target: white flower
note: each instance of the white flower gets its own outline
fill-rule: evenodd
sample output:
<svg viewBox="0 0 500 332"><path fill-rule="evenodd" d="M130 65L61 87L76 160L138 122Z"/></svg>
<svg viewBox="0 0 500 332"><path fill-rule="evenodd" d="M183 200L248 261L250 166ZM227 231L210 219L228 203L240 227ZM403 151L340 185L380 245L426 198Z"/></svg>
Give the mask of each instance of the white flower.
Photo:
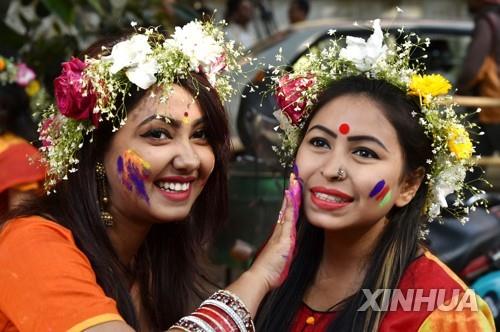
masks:
<svg viewBox="0 0 500 332"><path fill-rule="evenodd" d="M458 188L460 183L464 181L466 173L464 167L460 166L453 166L448 168L447 168L438 175L436 182L433 188L433 193L436 201L440 206L445 208L449 206L446 201L446 196L454 192Z"/></svg>
<svg viewBox="0 0 500 332"><path fill-rule="evenodd" d="M126 72L126 75L130 81L145 90L155 83L156 83L156 79L155 75L158 71L158 65L156 59L152 59L137 66L129 68Z"/></svg>
<svg viewBox="0 0 500 332"><path fill-rule="evenodd" d="M195 21L187 24L183 27L176 27L174 33L171 38L166 40L164 46L177 48L190 60L191 70L198 70L200 65L203 67L204 71L208 73L210 69L210 65L217 62L223 54L223 46L215 40L214 37L205 32L201 23Z"/></svg>
<svg viewBox="0 0 500 332"><path fill-rule="evenodd" d="M373 23L373 27L374 31L367 41L358 37L347 36L346 39L347 46L340 50L339 57L352 62L359 71L369 71L377 61L384 59L387 51L387 46L383 44L383 33L380 26L380 20L376 19Z"/></svg>
<svg viewBox="0 0 500 332"><path fill-rule="evenodd" d="M147 56L153 52L148 42L148 38L146 35L138 34L125 41L119 43L114 46L111 53L105 60L113 62L110 68L110 73L115 74L126 67L125 73L128 79L133 83L143 89L146 89L156 82L155 74L158 72L158 65L156 59L151 59Z"/></svg>

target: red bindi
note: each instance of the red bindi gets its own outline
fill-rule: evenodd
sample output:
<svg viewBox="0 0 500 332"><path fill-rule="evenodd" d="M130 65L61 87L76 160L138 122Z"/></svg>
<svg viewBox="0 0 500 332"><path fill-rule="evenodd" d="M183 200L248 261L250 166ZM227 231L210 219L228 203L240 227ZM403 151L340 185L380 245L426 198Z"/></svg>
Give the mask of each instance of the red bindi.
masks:
<svg viewBox="0 0 500 332"><path fill-rule="evenodd" d="M189 116L188 112L185 112L184 115L184 117L188 117Z"/></svg>
<svg viewBox="0 0 500 332"><path fill-rule="evenodd" d="M347 135L349 133L350 129L349 125L346 123L342 123L339 127L339 132L344 135Z"/></svg>

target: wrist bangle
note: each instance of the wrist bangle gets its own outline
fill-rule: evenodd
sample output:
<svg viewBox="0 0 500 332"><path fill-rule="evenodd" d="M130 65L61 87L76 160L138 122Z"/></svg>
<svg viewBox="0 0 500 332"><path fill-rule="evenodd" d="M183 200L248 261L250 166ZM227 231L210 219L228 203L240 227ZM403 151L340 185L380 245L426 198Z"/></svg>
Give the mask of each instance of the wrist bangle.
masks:
<svg viewBox="0 0 500 332"><path fill-rule="evenodd" d="M203 303L201 304L211 304L219 307L227 313L237 324L239 329L243 332L243 328L249 332L254 332L255 328L249 312L245 305L238 296L229 291L225 290L219 290Z"/></svg>
<svg viewBox="0 0 500 332"><path fill-rule="evenodd" d="M176 328L186 332L255 332L255 328L249 312L244 304L238 296L226 290L219 290L202 303L198 309L190 315L183 317L174 325L170 328Z"/></svg>

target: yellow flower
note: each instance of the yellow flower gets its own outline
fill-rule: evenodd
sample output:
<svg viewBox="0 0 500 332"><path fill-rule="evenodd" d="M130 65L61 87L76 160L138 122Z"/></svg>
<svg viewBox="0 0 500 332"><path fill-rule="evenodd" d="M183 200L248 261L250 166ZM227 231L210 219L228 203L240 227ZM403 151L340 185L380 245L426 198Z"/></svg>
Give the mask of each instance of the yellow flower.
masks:
<svg viewBox="0 0 500 332"><path fill-rule="evenodd" d="M25 90L28 95L29 96L31 97L38 93L40 89L40 84L38 80L33 80L26 86Z"/></svg>
<svg viewBox="0 0 500 332"><path fill-rule="evenodd" d="M448 146L451 152L453 152L457 159L467 159L471 157L473 150L473 146L468 133L464 127L460 125L453 125L448 128Z"/></svg>
<svg viewBox="0 0 500 332"><path fill-rule="evenodd" d="M6 66L6 62L5 62L4 58L0 57L0 71L3 71L4 70Z"/></svg>
<svg viewBox="0 0 500 332"><path fill-rule="evenodd" d="M421 96L426 104L430 96L435 96L447 94L451 87L451 85L449 81L441 75L437 74L432 74L430 75L413 75L410 84L408 93L411 95Z"/></svg>

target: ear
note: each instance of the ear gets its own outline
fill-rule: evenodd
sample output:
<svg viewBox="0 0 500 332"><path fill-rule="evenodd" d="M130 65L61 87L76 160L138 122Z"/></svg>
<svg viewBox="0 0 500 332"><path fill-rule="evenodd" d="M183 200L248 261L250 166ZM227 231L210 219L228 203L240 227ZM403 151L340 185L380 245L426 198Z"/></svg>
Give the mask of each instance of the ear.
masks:
<svg viewBox="0 0 500 332"><path fill-rule="evenodd" d="M425 171L423 167L421 167L416 170L411 173L412 174L407 175L400 185L400 192L398 197L395 201L394 205L399 207L403 207L409 203L413 199L417 192L423 180L425 175Z"/></svg>

